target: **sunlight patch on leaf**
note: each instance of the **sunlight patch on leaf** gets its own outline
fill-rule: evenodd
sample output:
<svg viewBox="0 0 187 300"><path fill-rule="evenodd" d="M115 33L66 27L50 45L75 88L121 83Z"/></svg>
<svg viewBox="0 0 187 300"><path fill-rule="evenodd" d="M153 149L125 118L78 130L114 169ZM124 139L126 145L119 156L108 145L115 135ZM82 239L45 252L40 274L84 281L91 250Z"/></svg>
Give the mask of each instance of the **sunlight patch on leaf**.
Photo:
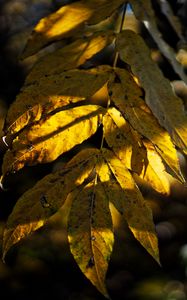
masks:
<svg viewBox="0 0 187 300"><path fill-rule="evenodd" d="M109 297L105 286L105 278L110 258L112 252L114 239L112 221L109 206L109 202L101 183L95 184L95 180L83 188L80 192L77 197L73 199L68 222L68 234L70 246L70 249L79 267L84 274L97 288L104 296Z"/></svg>
<svg viewBox="0 0 187 300"><path fill-rule="evenodd" d="M141 141L139 134L135 131L133 129L127 121L126 121L118 110L114 108L110 108L106 114L103 119L104 130L104 134L106 141L109 146L114 152L116 155L124 164L128 169L132 170L138 174L141 174L145 167L147 159L146 156L146 151Z"/></svg>
<svg viewBox="0 0 187 300"><path fill-rule="evenodd" d="M100 66L87 70L74 70L63 72L59 74L41 78L34 84L24 87L11 106L8 112L6 120L5 129L10 134L17 133L27 125L42 118L42 117L58 108L60 108L88 99L98 91L110 78L112 70L110 66Z"/></svg>
<svg viewBox="0 0 187 300"><path fill-rule="evenodd" d="M26 83L24 84L29 84L33 83L38 80L42 77L46 75L48 76L53 74L57 74L65 70L68 70L76 68L83 64L94 55L99 52L105 47L110 44L111 44L114 38L114 33L109 31L105 32L99 32L95 33L90 36L86 36L75 41L41 58L34 66L29 74L26 79Z"/></svg>
<svg viewBox="0 0 187 300"><path fill-rule="evenodd" d="M74 36L78 31L85 27L85 23L89 25L90 24L96 24L100 22L110 16L117 8L125 2L122 0L111 0L109 3L108 0L81 0L64 6L55 12L44 18L39 21L34 30L28 41L22 56L24 58L34 54L47 45L55 41Z"/></svg>
<svg viewBox="0 0 187 300"><path fill-rule="evenodd" d="M145 137L151 141L155 147L156 150L168 166L176 178L182 182L184 182L184 179L181 173L178 159L176 150L167 131L162 128L159 124L157 120L151 112L149 108L143 99L143 94L141 89L135 82L129 72L123 69L118 68L115 70L119 83L110 83L109 88L109 94L111 91L111 99L125 117L129 122L133 128L139 132L143 137Z"/></svg>
<svg viewBox="0 0 187 300"><path fill-rule="evenodd" d="M49 116L45 119L40 121L32 126L23 130L17 138L13 141L12 148L5 153L2 169L3 174L16 171L22 168L26 165L35 165L39 163L46 163L55 160L57 157L71 149L76 145L80 144L95 133L101 120L101 116L105 113L105 109L96 105L85 105L56 113L56 114Z"/></svg>
<svg viewBox="0 0 187 300"><path fill-rule="evenodd" d="M146 45L142 38L138 35L128 30L129 31L124 31L118 36L116 45L120 53L121 58L130 65L135 76L138 78L141 85L145 91L145 101L159 121L162 126L166 128L177 146L186 152L187 144L187 118L182 101L181 99L174 94L172 87L168 79L165 78L159 68L156 64L151 58L149 49Z"/></svg>
<svg viewBox="0 0 187 300"><path fill-rule="evenodd" d="M169 180L160 156L159 156L154 147L150 142L146 141L143 142L146 148L147 152L147 157L148 163L146 168L140 175L140 177L150 184L154 190L155 190L160 193L164 194L169 195L170 191L170 187Z"/></svg>
<svg viewBox="0 0 187 300"><path fill-rule="evenodd" d="M27 191L20 197L8 219L7 222L3 237L3 256L4 258L9 249L20 240L27 236L31 233L44 225L48 219L62 207L69 193L82 184L90 175L93 171L98 154L98 149L86 149L77 154L63 169L45 176L44 178L37 182L35 186Z"/></svg>
<svg viewBox="0 0 187 300"><path fill-rule="evenodd" d="M103 156L116 180L122 189L124 193L124 197L120 198L118 196L115 200L113 196L112 192L110 197L114 200L111 201L116 207L118 210L118 203L120 203L120 209L123 208L123 213L129 227L135 237L142 245L155 260L159 263L159 253L157 236L155 231L155 227L153 221L151 209L147 206L145 202L141 193L136 185L132 176L128 170L124 165L118 158L114 156L112 152L106 149L102 149Z"/></svg>

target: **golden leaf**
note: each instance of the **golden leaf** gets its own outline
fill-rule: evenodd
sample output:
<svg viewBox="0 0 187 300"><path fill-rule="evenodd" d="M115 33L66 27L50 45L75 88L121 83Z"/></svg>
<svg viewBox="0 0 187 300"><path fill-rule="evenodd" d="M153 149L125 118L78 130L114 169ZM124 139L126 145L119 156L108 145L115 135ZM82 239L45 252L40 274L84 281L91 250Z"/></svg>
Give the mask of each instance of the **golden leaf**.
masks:
<svg viewBox="0 0 187 300"><path fill-rule="evenodd" d="M151 0L139 0L138 2L135 0L131 0L129 1L132 6L133 11L135 15L139 20L143 22L144 25L152 36L156 43L157 43L158 47L162 53L168 60L171 64L176 73L181 77L181 79L187 83L187 77L185 73L183 68L176 58L176 54L169 44L167 44L163 38L161 33L158 28L156 21L156 17L153 9L152 6ZM148 54L145 54L145 58L146 56ZM144 51L143 48L142 51Z"/></svg>
<svg viewBox="0 0 187 300"><path fill-rule="evenodd" d="M54 75L47 77L43 77L34 84L24 87L21 93L17 97L15 102L11 106L7 114L5 130L10 134L17 133L27 125L35 121L37 121L50 112L54 110L89 98L97 92L109 79L111 75L111 68L108 66L101 66L88 70L73 70Z"/></svg>
<svg viewBox="0 0 187 300"><path fill-rule="evenodd" d="M141 174L144 167L147 163L146 151L141 141L141 139L138 133L134 131L130 124L126 121L118 110L114 108L108 109L108 113L104 116L103 120L104 130L104 136L109 147L113 150L116 155L124 164L128 169L132 170L138 174Z"/></svg>
<svg viewBox="0 0 187 300"><path fill-rule="evenodd" d="M108 192L110 201L114 204L119 211L123 208L123 213L129 227L135 237L155 260L159 263L159 257L158 242L155 230L151 211L144 200L142 195L135 183L132 176L128 170L124 165L118 158L114 156L112 152L106 149L102 149L103 157L106 161L112 173L116 179L122 190L118 189L119 191L118 197L115 193Z"/></svg>
<svg viewBox="0 0 187 300"><path fill-rule="evenodd" d="M159 124L157 120L153 115L148 107L142 98L143 96L141 89L135 82L130 74L126 70L117 68L115 71L118 79L122 83L110 83L109 90L110 95L111 93L111 99L125 117L129 122L134 129L138 131L141 135L145 137L151 141L155 147L156 150L169 167L173 174L182 182L184 182L180 169L176 150L167 131L162 128ZM157 89L160 90L160 88Z"/></svg>
<svg viewBox="0 0 187 300"><path fill-rule="evenodd" d="M76 32L84 28L86 22L89 26L89 24L95 24L105 19L111 15L118 7L125 2L122 0L111 0L109 3L108 0L81 0L64 6L55 12L44 18L39 21L34 30L26 46L25 50L23 54L23 58L27 57L34 54L45 46L55 41L65 38L74 36Z"/></svg>
<svg viewBox="0 0 187 300"><path fill-rule="evenodd" d="M187 126L186 128L187 121L187 117L183 105L182 100L174 94L169 80L164 77L155 62L153 62L150 56L150 51L146 45L141 37L131 31L127 30L129 31L124 31L118 36L117 41L117 47L120 53L121 58L127 63L131 66L133 74L138 78L140 85L144 88L145 92L145 100L148 105L151 109L153 113L157 118L162 126L166 128L171 135L176 145L180 148L185 152L187 147Z"/></svg>
<svg viewBox="0 0 187 300"><path fill-rule="evenodd" d="M12 149L7 151L4 157L2 170L3 174L16 171L22 168L26 165L34 165L38 163L46 163L54 160L63 153L86 140L96 132L100 121L101 115L105 113L105 109L96 105L86 105L58 112L54 115L50 115L46 118L41 120L29 128L25 128L13 142Z"/></svg>
<svg viewBox="0 0 187 300"><path fill-rule="evenodd" d="M83 183L91 174L95 165L96 157L98 154L98 150L94 149L87 149L82 151L78 154L61 170L46 176L42 179L32 188L23 194L17 202L13 210L8 219L4 233L3 240L3 255L4 259L8 250L17 242L45 224L48 219L64 204L68 194Z"/></svg>
<svg viewBox="0 0 187 300"><path fill-rule="evenodd" d="M105 278L110 258L112 252L114 239L112 221L109 206L109 201L101 184L99 183L95 186L95 180L84 187L73 200L68 221L68 234L70 246L70 249L79 267L84 274L97 288L104 296L109 297L105 286Z"/></svg>
<svg viewBox="0 0 187 300"><path fill-rule="evenodd" d="M167 194L169 194L170 190L170 186L168 176L165 170L165 168L160 157L151 143L147 141L145 142L144 140L144 144L145 146L147 151L147 155L148 163L146 168L140 175L140 177L149 183L154 189L160 193Z"/></svg>
<svg viewBox="0 0 187 300"><path fill-rule="evenodd" d="M41 77L46 76L57 74L65 70L68 70L76 68L83 64L94 55L99 52L105 47L113 41L114 37L114 33L109 31L105 32L104 31L95 33L90 36L78 39L64 47L42 57L34 66L29 74L26 79L26 84L30 84L38 81Z"/></svg>

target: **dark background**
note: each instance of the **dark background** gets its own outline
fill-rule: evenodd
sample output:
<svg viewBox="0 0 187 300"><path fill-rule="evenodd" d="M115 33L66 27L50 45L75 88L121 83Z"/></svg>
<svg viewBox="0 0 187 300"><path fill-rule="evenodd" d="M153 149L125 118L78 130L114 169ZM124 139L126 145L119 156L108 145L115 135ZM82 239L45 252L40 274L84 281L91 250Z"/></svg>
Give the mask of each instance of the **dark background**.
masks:
<svg viewBox="0 0 187 300"><path fill-rule="evenodd" d="M187 300L187 188L182 186L175 181L171 181L171 195L167 197L162 196L145 187L141 187L144 195L153 210L156 227L158 235L162 268L158 265L134 239L129 232L125 223L113 209L116 232L116 241L107 277L107 286L112 299L141 300ZM65 215L66 207L61 212L52 218L48 225L14 247L7 256L6 264L0 261L0 294L3 299L17 298L22 299L65 299L69 300L80 299L87 300L98 299L104 299L82 274L71 256L67 242L65 226L66 220ZM18 58L33 27L41 17L46 15L69 1L54 1L40 0L36 1L22 0L0 0L0 131L3 136L2 128L6 111L23 84L26 75L33 60L27 60L27 64L20 62ZM56 162L49 165L26 168L17 174L10 177L7 183L8 191L0 191L0 231L1 235L7 217L20 195L46 174L56 167ZM158 52L156 59L164 73L171 81L179 79L168 63L157 50L156 46L144 28L139 28L148 43L153 50ZM168 43L177 51L180 44L177 37L159 10L155 0L154 5L159 17L159 26ZM174 13L179 16L183 26L184 37L187 38L187 1L169 1L173 6ZM181 165L186 175L186 162L181 155ZM1 144L1 162L5 148ZM187 97L185 89L182 94L185 102ZM186 47L185 42L182 47ZM58 163L62 163L59 158Z"/></svg>

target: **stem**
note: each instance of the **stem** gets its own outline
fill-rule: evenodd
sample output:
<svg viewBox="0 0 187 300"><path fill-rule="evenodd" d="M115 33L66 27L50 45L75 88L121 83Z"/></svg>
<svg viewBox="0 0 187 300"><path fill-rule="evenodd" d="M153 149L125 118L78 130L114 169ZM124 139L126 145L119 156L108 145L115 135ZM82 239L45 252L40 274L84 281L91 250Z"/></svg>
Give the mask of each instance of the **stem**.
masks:
<svg viewBox="0 0 187 300"><path fill-rule="evenodd" d="M118 35L123 29L123 26L124 24L126 11L127 7L127 3L125 3L124 6L121 19L120 26L118 31ZM116 67L118 60L119 56L119 52L117 51L115 55L114 61L113 64L113 68L117 68Z"/></svg>
<svg viewBox="0 0 187 300"><path fill-rule="evenodd" d="M127 5L127 3L125 3L123 9L121 20L120 25L118 32L119 33L123 30L123 26L124 24L126 11ZM113 66L113 68L116 68L117 63L119 56L119 52L116 52L114 59ZM104 144L104 133L103 133L101 142L100 149L102 149ZM110 98L108 94L108 98L107 105L106 109L108 109L110 105ZM97 177L96 180L97 182Z"/></svg>

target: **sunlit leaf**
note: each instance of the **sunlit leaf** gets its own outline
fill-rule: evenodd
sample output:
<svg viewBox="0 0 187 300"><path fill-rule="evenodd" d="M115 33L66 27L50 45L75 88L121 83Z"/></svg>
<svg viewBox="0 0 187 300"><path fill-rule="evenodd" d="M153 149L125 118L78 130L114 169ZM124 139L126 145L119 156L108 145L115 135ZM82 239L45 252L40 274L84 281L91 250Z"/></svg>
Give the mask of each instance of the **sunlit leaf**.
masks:
<svg viewBox="0 0 187 300"><path fill-rule="evenodd" d="M144 141L144 145L146 146L147 154L147 158L148 162L147 167L143 171L140 176L143 179L149 183L154 189L160 193L167 194L171 193L170 192L170 186L168 177L161 159L154 147L151 143L147 142Z"/></svg>
<svg viewBox="0 0 187 300"><path fill-rule="evenodd" d="M91 174L96 163L96 158L99 152L95 149L87 149L82 151L78 154L61 170L46 176L41 180L32 188L23 194L17 202L13 210L8 219L4 233L3 240L3 257L5 257L6 253L12 246L23 238L27 236L32 232L43 226L46 222L64 203L68 194L85 181L89 176Z"/></svg>
<svg viewBox="0 0 187 300"><path fill-rule="evenodd" d="M135 130L136 130L143 136L150 140L154 145L156 150L169 167L172 172L179 180L183 182L184 180L180 170L177 154L177 152L167 131L162 128L159 124L157 120L153 115L143 99L143 94L141 89L135 82L130 74L126 70L117 68L116 72L119 83L112 82L109 87L109 92L111 95L111 99L119 109ZM153 87L149 85L149 90ZM157 88L159 94L160 89L161 88ZM159 99L162 100L163 98Z"/></svg>
<svg viewBox="0 0 187 300"><path fill-rule="evenodd" d="M111 15L118 7L124 3L124 0L111 0L109 3L108 0L83 0L81 1L77 1L62 7L60 9L46 17L40 20L36 26L26 46L25 50L23 54L23 58L32 55L38 51L45 46L55 41L65 38L74 36L76 32L85 26L85 24L95 24L105 19Z"/></svg>
<svg viewBox="0 0 187 300"><path fill-rule="evenodd" d="M108 109L108 113L103 117L104 134L106 141L109 146L120 159L128 169L132 170L140 175L147 163L146 151L141 141L141 139L137 132L136 133L127 121L126 121L118 110L114 108Z"/></svg>
<svg viewBox="0 0 187 300"><path fill-rule="evenodd" d="M145 26L154 39L163 55L166 57L171 64L176 73L181 77L181 79L187 83L187 77L182 66L181 65L176 59L176 54L169 44L167 44L163 38L161 33L158 28L156 21L156 17L153 9L152 6L151 0L138 0L140 1L133 0L128 1L131 3L133 11L136 17L141 21L142 21ZM147 54L144 53L146 58ZM131 45L131 41L129 41L130 43ZM144 51L143 48L142 51Z"/></svg>
<svg viewBox="0 0 187 300"><path fill-rule="evenodd" d="M48 76L54 74L58 74L63 71L73 69L83 64L94 55L99 52L105 47L112 42L114 38L114 34L108 30L107 32L103 31L104 32L97 32L90 36L78 39L64 47L57 50L43 57L36 63L26 79L26 84L34 83L34 82L39 80L42 77L47 75Z"/></svg>
<svg viewBox="0 0 187 300"><path fill-rule="evenodd" d="M124 192L120 191L120 193L124 193L124 197L116 197L116 193L109 193L110 199L116 207L120 212L123 208L123 213L126 220L130 229L136 238L155 260L159 263L159 257L158 242L156 234L151 211L145 202L141 193L135 183L132 176L128 170L124 165L118 158L114 156L112 152L106 149L102 149L103 156L116 180Z"/></svg>
<svg viewBox="0 0 187 300"><path fill-rule="evenodd" d="M32 122L37 121L50 112L62 107L87 99L96 93L109 79L111 75L111 68L108 66L101 66L88 70L73 70L42 78L34 84L24 87L21 93L17 97L11 106L7 114L5 130L12 134L19 131Z"/></svg>
<svg viewBox="0 0 187 300"><path fill-rule="evenodd" d="M4 157L3 165L2 169L4 174L16 171L22 168L26 165L34 165L38 163L46 163L54 160L63 153L86 140L95 133L100 122L101 116L105 113L105 109L96 105L86 105L55 113L57 114L48 116L47 118L42 120L30 127L23 130L20 134L13 142L11 150L7 151Z"/></svg>
<svg viewBox="0 0 187 300"><path fill-rule="evenodd" d="M77 263L84 274L97 288L104 296L109 297L105 286L105 278L113 246L114 239L112 221L109 206L109 202L101 183L95 184L94 180L82 189L75 199L73 200L68 222L68 233L71 251Z"/></svg>

